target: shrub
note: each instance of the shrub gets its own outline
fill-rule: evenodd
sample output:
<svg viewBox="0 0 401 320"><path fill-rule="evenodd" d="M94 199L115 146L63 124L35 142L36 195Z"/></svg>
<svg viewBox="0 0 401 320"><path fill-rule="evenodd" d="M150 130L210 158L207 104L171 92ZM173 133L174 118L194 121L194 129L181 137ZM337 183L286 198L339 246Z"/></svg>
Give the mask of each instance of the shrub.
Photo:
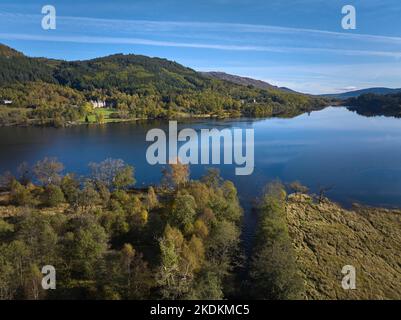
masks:
<svg viewBox="0 0 401 320"><path fill-rule="evenodd" d="M57 206L66 200L65 199L63 192L59 186L54 185L50 185L46 187L44 191L44 203L46 206L53 207Z"/></svg>
<svg viewBox="0 0 401 320"><path fill-rule="evenodd" d="M30 191L25 187L18 182L18 181L14 180L11 184L11 188L10 199L11 203L18 206L31 206L34 204L34 200Z"/></svg>

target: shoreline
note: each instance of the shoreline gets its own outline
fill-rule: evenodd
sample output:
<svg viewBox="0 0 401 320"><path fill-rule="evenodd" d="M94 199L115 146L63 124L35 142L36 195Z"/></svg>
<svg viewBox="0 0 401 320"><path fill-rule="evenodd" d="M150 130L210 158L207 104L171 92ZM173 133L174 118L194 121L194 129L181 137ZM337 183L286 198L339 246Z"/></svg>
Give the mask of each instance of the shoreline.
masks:
<svg viewBox="0 0 401 320"><path fill-rule="evenodd" d="M226 116L207 114L192 115L190 114L183 114L180 116L169 118L140 118L118 119L108 119L102 123L94 122L77 121L73 122L67 122L65 125L57 126L50 124L55 119L50 119L48 124L42 124L32 123L36 121L31 118L31 123L25 124L10 124L0 125L0 128L13 127L27 128L31 127L54 128L66 128L78 126L83 125L105 125L119 123L123 123L141 121L166 121L164 122L173 121L186 120L197 119L204 120L208 119L217 120L226 120L249 119L266 119L283 118L281 119L294 118L302 114L309 113L319 111L329 107L342 107L338 105L327 105L317 109L307 111L303 111L299 113L292 115L279 114L275 115L258 117L252 117L240 114L235 116L228 114Z"/></svg>
<svg viewBox="0 0 401 320"><path fill-rule="evenodd" d="M28 128L32 127L47 128L66 128L85 125L103 125L123 123L141 121L173 121L193 119L215 119L219 120L228 119L234 119L243 118L243 116L237 117L224 117L209 115L196 115L192 116L188 115L188 116L177 117L173 118L140 118L118 119L114 119L111 121L106 121L102 123L92 122L76 121L78 122L69 122L62 126L57 126L49 124L39 124L35 123L25 124L10 124L0 125L0 128L9 128L13 127L18 128ZM53 121L52 119L49 121Z"/></svg>

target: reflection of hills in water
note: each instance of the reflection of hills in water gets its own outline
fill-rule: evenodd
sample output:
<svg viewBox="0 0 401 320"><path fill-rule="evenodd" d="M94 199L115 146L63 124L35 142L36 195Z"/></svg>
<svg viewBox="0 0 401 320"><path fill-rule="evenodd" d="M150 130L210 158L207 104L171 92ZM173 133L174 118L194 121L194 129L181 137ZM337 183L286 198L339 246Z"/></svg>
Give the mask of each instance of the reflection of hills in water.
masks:
<svg viewBox="0 0 401 320"><path fill-rule="evenodd" d="M396 94L380 95L372 94L368 94L360 96L356 98L352 98L347 100L345 105L349 105L349 110L358 112L358 114L371 117L372 116L384 116L400 118L401 116L401 92Z"/></svg>

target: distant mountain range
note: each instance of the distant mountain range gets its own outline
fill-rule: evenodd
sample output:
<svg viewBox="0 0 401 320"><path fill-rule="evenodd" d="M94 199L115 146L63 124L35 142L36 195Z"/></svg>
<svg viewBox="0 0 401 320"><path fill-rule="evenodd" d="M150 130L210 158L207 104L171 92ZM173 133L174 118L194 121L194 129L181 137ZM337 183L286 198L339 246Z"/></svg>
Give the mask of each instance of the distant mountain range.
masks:
<svg viewBox="0 0 401 320"><path fill-rule="evenodd" d="M224 72L218 72L212 71L214 72L201 72L203 75L212 78L227 81L236 84L246 86L252 86L256 88L265 90L272 89L273 89L286 92L295 93L299 93L295 91L285 87L281 87L275 86L267 82L246 77L237 76L237 75L228 74Z"/></svg>
<svg viewBox="0 0 401 320"><path fill-rule="evenodd" d="M320 95L323 97L328 98L332 98L344 100L351 98L355 98L368 93L379 95L395 94L401 92L401 88L397 89L394 89L382 87L373 87L375 88L370 88L352 91L343 93L335 94L330 94Z"/></svg>
<svg viewBox="0 0 401 320"><path fill-rule="evenodd" d="M267 90L272 89L285 92L303 94L286 87L280 87L276 86L264 81L254 79L247 77L243 77L222 72L217 72L214 71L210 72L200 72L205 76L211 78L230 82L236 84L245 86L249 86L260 89ZM388 88L384 87L375 87L335 94L329 94L319 95L320 97L344 100L351 98L355 98L361 96L361 95L370 93L378 95L396 94L401 92L401 88L395 89Z"/></svg>

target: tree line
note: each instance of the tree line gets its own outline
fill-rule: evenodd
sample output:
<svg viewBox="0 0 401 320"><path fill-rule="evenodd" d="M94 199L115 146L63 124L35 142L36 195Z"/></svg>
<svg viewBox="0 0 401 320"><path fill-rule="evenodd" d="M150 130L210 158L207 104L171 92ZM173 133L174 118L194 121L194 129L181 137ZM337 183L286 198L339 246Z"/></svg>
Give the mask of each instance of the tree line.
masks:
<svg viewBox="0 0 401 320"><path fill-rule="evenodd" d="M381 95L369 93L360 96L356 98L351 98L347 100L345 104L347 105L349 110L354 111L361 115L368 116L384 116L401 117L401 93L393 94Z"/></svg>

